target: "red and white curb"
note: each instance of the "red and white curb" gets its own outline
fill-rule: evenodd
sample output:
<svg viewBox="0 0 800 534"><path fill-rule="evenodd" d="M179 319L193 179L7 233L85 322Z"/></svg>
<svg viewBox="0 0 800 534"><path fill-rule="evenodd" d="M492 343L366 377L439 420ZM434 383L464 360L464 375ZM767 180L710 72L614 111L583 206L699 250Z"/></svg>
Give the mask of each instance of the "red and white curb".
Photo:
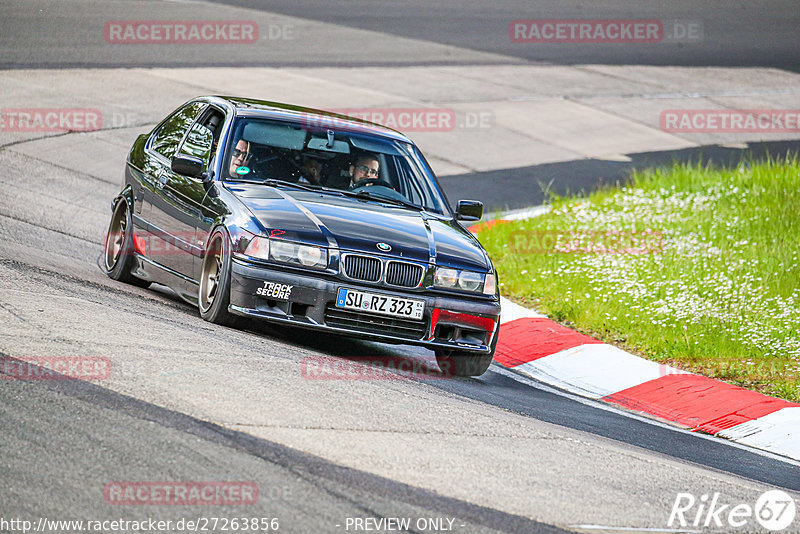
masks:
<svg viewBox="0 0 800 534"><path fill-rule="evenodd" d="M691 430L710 434L800 461L800 405L644 359L565 327L533 311L502 298L501 322L495 362L508 369L578 395L598 400L680 425Z"/></svg>

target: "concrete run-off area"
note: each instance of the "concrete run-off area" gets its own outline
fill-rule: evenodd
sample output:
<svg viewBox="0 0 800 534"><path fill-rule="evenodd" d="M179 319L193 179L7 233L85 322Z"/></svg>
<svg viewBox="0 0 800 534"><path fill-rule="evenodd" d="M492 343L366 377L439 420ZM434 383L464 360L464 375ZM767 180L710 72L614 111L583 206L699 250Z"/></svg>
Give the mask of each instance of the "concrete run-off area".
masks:
<svg viewBox="0 0 800 534"><path fill-rule="evenodd" d="M752 110L767 109L800 110L800 74L765 68L732 69L728 68L593 66L504 66L322 68L231 68L48 70L6 70L0 82L4 95L0 144L16 143L11 149L54 163L80 162L86 172L98 176L120 177L123 159L136 135L146 131L185 100L203 94L236 95L338 111L381 121L408 133L422 148L438 175L447 176L586 159L626 161L631 153L678 150L713 144L736 146L749 142L796 139L800 133L766 128L761 131L665 131L661 124L664 111L685 109ZM67 127L78 133L59 136Z"/></svg>

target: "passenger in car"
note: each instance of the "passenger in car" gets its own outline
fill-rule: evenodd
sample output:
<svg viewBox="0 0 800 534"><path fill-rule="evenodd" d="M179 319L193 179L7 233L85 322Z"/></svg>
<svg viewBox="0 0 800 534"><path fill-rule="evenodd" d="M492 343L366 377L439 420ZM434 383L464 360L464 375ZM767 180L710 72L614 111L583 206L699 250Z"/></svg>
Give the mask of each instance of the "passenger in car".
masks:
<svg viewBox="0 0 800 534"><path fill-rule="evenodd" d="M303 161L303 169L302 167L303 174L298 181L301 183L306 183L314 185L320 185L321 183L323 164L318 160L308 156L304 156Z"/></svg>

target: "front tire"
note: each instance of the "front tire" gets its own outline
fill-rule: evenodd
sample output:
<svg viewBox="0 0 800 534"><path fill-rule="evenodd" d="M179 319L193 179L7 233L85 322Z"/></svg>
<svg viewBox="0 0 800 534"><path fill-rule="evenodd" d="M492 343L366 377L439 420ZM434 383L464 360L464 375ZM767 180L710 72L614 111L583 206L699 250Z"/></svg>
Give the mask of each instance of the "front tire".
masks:
<svg viewBox="0 0 800 534"><path fill-rule="evenodd" d="M216 228L209 238L203 260L198 297L198 306L201 317L205 320L219 325L232 326L236 319L228 310L230 299L231 256L230 241L227 232L220 228Z"/></svg>
<svg viewBox="0 0 800 534"><path fill-rule="evenodd" d="M132 220L127 200L123 198L118 201L114 210L105 238L104 249L103 266L106 273L112 279L144 288L149 286L151 282L135 277L131 272L135 264L132 227Z"/></svg>
<svg viewBox="0 0 800 534"><path fill-rule="evenodd" d="M494 351L488 354L476 354L467 352L453 351L436 351L437 364L444 375L463 377L479 376L485 373L493 361Z"/></svg>
<svg viewBox="0 0 800 534"><path fill-rule="evenodd" d="M440 370L447 376L453 376L464 377L479 376L485 373L491 364L495 353L499 335L499 332L495 332L490 347L490 352L487 354L477 354L469 352L457 351L445 351L437 350L435 354Z"/></svg>

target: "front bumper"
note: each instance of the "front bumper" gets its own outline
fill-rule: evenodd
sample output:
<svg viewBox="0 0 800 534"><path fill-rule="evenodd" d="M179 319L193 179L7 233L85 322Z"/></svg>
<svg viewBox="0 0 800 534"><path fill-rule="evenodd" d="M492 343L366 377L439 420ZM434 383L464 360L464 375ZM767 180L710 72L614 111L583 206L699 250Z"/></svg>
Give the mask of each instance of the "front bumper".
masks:
<svg viewBox="0 0 800 534"><path fill-rule="evenodd" d="M459 351L478 353L490 353L497 335L501 305L495 301L454 296L431 295L421 292L375 286L337 279L324 274L313 275L258 265L233 257L232 264L229 311L234 314L262 319L273 322L386 342L421 345L434 350ZM425 310L421 321L335 308L337 290L341 287L408 298L425 300Z"/></svg>

